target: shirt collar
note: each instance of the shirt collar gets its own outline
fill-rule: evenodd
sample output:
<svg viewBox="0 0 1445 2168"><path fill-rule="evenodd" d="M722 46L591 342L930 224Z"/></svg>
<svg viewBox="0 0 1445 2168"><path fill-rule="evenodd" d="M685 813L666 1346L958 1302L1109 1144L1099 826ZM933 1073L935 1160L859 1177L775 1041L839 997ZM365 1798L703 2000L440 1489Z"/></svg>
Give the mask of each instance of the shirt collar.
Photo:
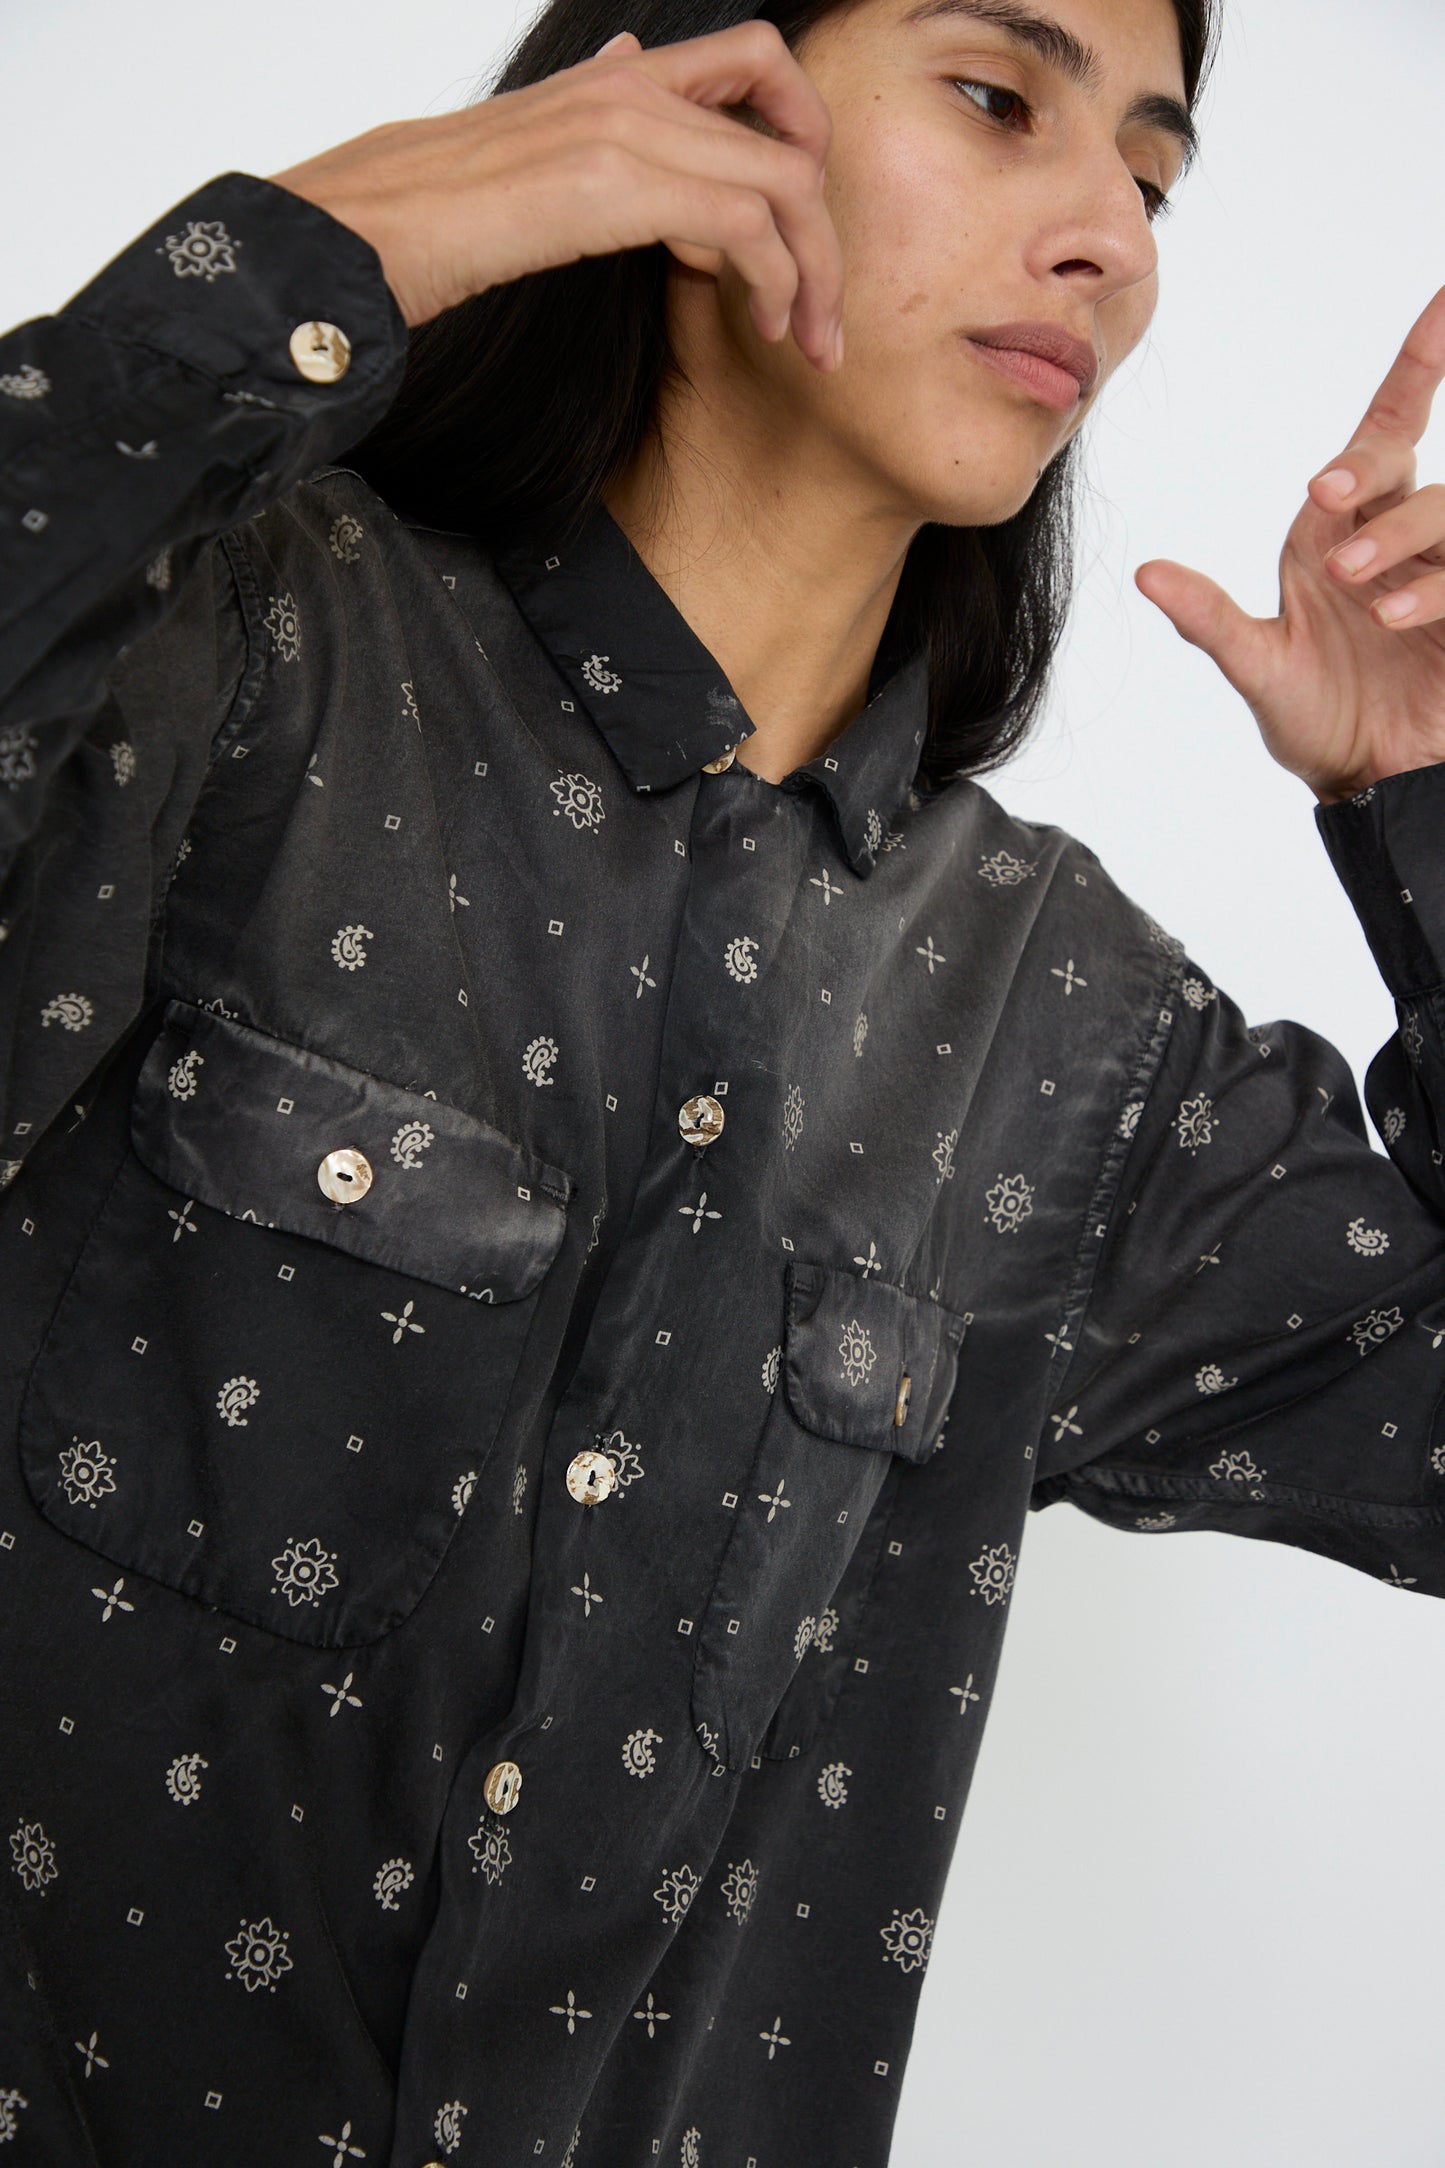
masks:
<svg viewBox="0 0 1445 2168"><path fill-rule="evenodd" d="M637 791L652 792L674 785L752 736L755 728L724 673L599 499L575 540L561 551L542 544L505 543L493 551L494 564L527 620ZM860 876L872 871L894 812L914 782L927 719L927 654L920 648L884 673L876 661L868 702L824 752L787 777L784 787L797 790L809 777L832 804L846 857Z"/></svg>

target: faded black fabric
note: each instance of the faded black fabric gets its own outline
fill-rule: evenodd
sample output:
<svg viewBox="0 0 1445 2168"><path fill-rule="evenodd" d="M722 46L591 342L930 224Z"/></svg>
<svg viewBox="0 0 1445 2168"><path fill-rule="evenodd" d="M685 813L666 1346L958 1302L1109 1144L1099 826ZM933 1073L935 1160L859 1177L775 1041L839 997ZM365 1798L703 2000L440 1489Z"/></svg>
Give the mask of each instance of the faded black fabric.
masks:
<svg viewBox="0 0 1445 2168"><path fill-rule="evenodd" d="M718 756L753 730L725 676L602 508L571 544L500 551L398 518L341 459L396 395L405 327L367 244L272 183L228 173L176 205L65 309L0 341L0 909L6 1187L0 1201L0 1582L7 1749L0 1761L0 2138L21 2162L235 2168L290 2158L464 2168L883 2168L938 1907L992 1690L1027 1511L1063 1497L1131 1532L1213 1527L1308 1546L1394 1586L1445 1595L1442 767L1392 778L1315 819L1400 1009L1365 1085L1380 1153L1343 1056L1299 1023L1256 1025L1066 831L1013 818L976 782L919 788L926 665L877 666L866 704L823 755L775 785ZM355 349L339 383L308 385L288 360L293 323L337 322ZM371 1184L342 1205L319 1182L332 1153L363 1155ZM679 1110L705 1093L725 1112L712 1143L687 1142ZM509 1812L486 1805L486 1774L505 1758L523 1775ZM615 1481L590 1505L566 1480L589 1453Z"/></svg>

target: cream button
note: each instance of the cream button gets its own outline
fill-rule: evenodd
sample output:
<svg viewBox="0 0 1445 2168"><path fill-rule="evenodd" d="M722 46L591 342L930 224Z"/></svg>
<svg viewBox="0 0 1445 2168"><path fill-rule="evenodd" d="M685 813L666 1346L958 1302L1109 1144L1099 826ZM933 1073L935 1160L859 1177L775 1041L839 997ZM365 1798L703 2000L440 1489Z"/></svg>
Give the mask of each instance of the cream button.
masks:
<svg viewBox="0 0 1445 2168"><path fill-rule="evenodd" d="M352 1148L339 1148L328 1153L317 1168L318 1184L328 1198L340 1204L347 1204L363 1197L372 1185L373 1173L370 1163L360 1151Z"/></svg>
<svg viewBox="0 0 1445 2168"><path fill-rule="evenodd" d="M502 1760L489 1771L484 1781L484 1795L489 1806L499 1814L507 1814L515 1806L521 1789L522 1777L518 1764L509 1760Z"/></svg>
<svg viewBox="0 0 1445 2168"><path fill-rule="evenodd" d="M736 757L737 747L731 747L715 759L703 764L703 772L714 774L724 772L732 765Z"/></svg>
<svg viewBox="0 0 1445 2168"><path fill-rule="evenodd" d="M697 1095L686 1101L679 1111L679 1130L685 1141L695 1145L708 1145L720 1134L724 1124L724 1111L718 1100L710 1095Z"/></svg>
<svg viewBox="0 0 1445 2168"><path fill-rule="evenodd" d="M299 373L309 381L317 383L332 383L342 377L351 365L351 344L345 333L336 325L322 321L309 321L297 325L290 335L289 349L292 360Z"/></svg>
<svg viewBox="0 0 1445 2168"><path fill-rule="evenodd" d="M893 1419L894 1427L901 1427L905 1420L909 1403L911 1388L911 1379L908 1373L903 1373L897 1394Z"/></svg>
<svg viewBox="0 0 1445 2168"><path fill-rule="evenodd" d="M604 1453L589 1449L578 1453L570 1463L566 1476L567 1487L575 1501L589 1505L599 1502L609 1496L617 1486L617 1474L612 1460Z"/></svg>

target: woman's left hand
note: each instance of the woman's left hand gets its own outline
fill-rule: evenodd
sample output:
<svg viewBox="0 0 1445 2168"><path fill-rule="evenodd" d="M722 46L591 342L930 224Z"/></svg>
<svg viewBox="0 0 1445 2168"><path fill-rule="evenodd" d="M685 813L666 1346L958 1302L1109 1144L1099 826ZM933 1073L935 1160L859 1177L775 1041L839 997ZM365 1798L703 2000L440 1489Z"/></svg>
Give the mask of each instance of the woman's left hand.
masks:
<svg viewBox="0 0 1445 2168"><path fill-rule="evenodd" d="M1205 651L1251 708L1272 758L1308 783L1321 803L1337 802L1387 775L1445 761L1445 484L1417 486L1415 449L1430 420L1433 397L1445 374L1445 293L1439 291L1416 323L1350 443L1308 486L1308 497L1285 542L1280 565L1280 615L1253 619L1212 579L1169 560L1150 560L1135 571L1136 586L1168 617L1182 637ZM1344 554L1373 544L1368 564L1347 565Z"/></svg>

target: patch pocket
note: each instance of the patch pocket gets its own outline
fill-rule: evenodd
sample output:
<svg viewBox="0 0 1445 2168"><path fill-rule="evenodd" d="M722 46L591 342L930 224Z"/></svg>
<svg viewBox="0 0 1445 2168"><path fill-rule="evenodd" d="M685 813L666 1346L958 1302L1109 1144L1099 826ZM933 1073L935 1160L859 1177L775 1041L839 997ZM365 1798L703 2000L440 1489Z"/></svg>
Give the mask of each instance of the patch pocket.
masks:
<svg viewBox="0 0 1445 2168"><path fill-rule="evenodd" d="M82 1250L28 1378L18 1437L24 1477L37 1507L52 1523L106 1558L275 1634L321 1648L375 1641L412 1612L442 1560L502 1421L543 1280L562 1242L572 1179L479 1118L214 1013L173 1000L134 1086L130 1148Z"/></svg>
<svg viewBox="0 0 1445 2168"><path fill-rule="evenodd" d="M788 1264L779 1381L701 1623L694 1663L692 1716L705 1748L727 1769L745 1766L768 1731L767 1753L801 1752L820 1728L842 1679L849 1630L871 1578L888 1502L879 1496L900 1461L924 1463L936 1449L956 1378L965 1317L896 1286L824 1264L794 1260Z"/></svg>

